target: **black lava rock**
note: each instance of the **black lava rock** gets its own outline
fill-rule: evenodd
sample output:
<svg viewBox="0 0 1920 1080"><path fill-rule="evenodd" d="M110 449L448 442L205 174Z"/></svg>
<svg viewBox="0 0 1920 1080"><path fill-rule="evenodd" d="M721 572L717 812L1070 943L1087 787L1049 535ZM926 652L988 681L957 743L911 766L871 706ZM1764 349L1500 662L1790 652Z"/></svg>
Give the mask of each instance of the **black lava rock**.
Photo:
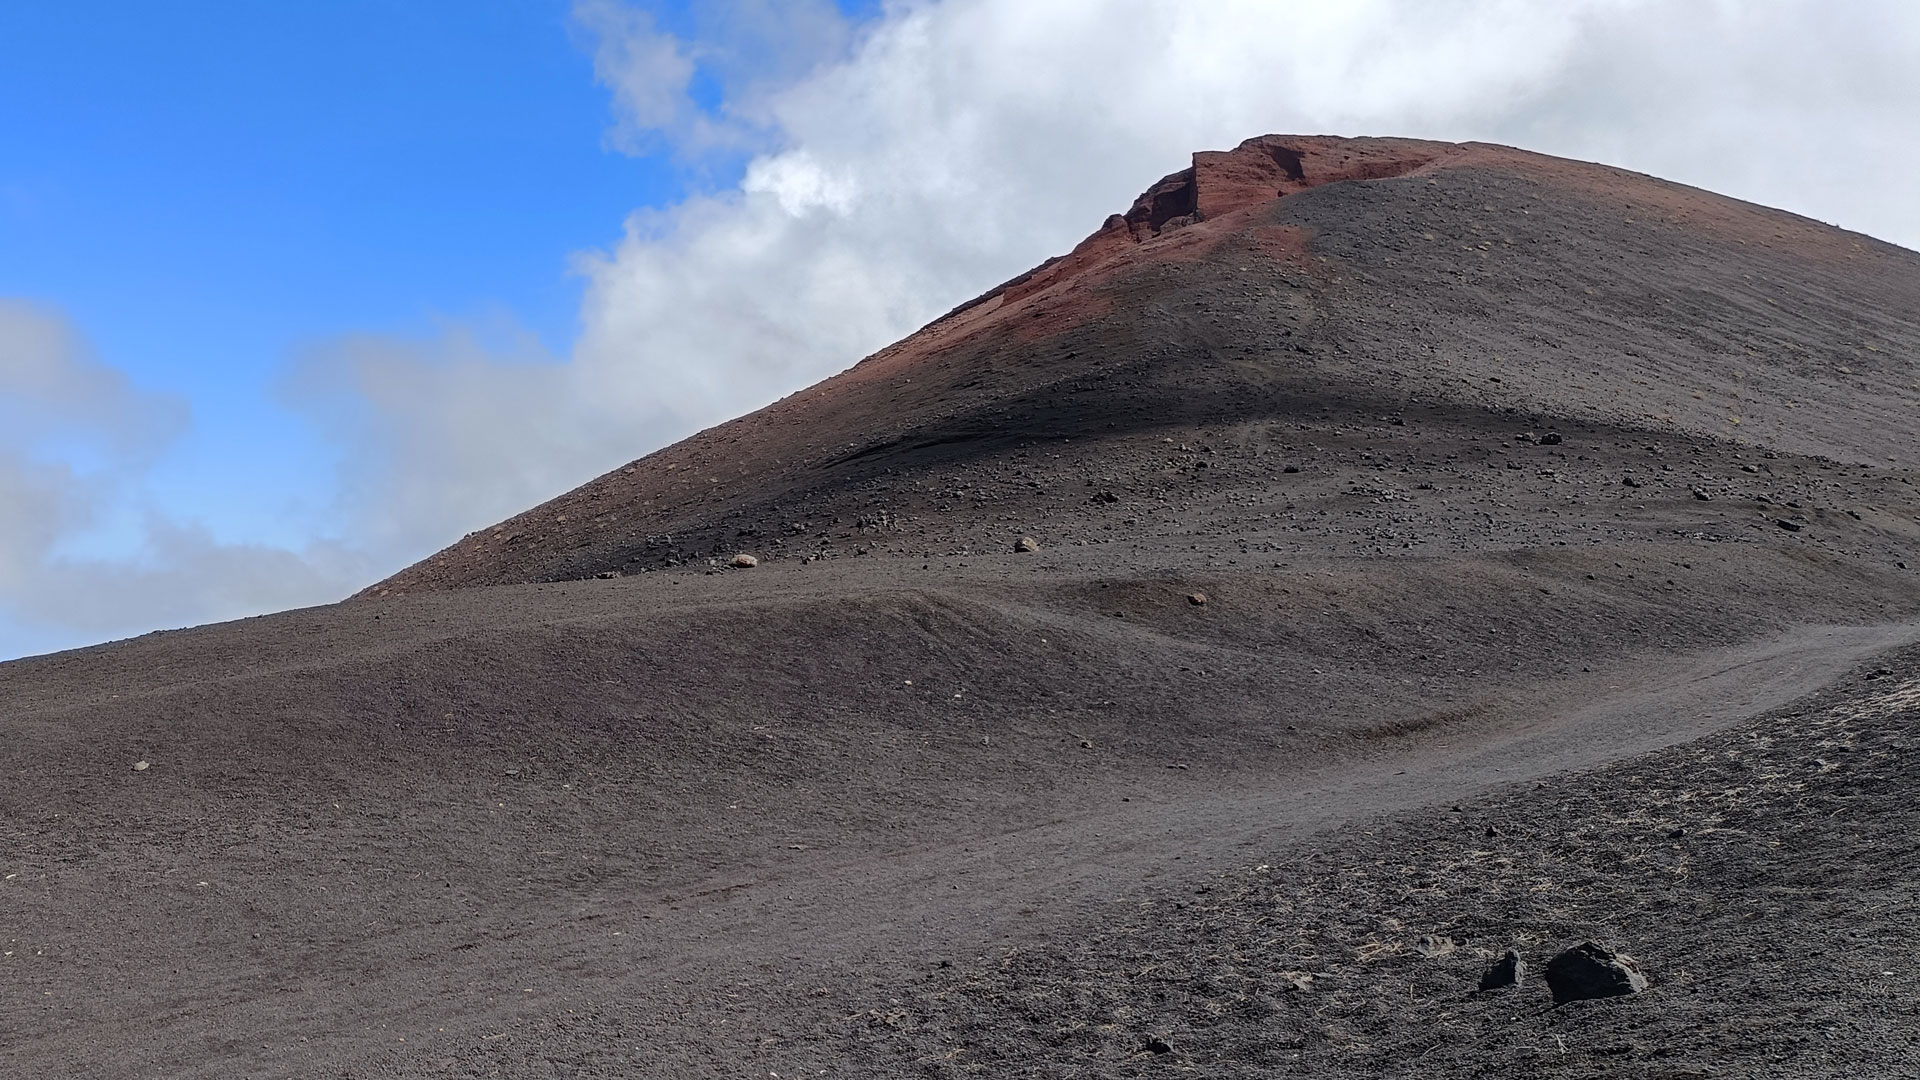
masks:
<svg viewBox="0 0 1920 1080"><path fill-rule="evenodd" d="M1509 987L1517 987L1524 984L1526 966L1517 949L1509 948L1481 977L1479 990L1488 991Z"/></svg>
<svg viewBox="0 0 1920 1080"><path fill-rule="evenodd" d="M1547 962L1544 975L1557 1005L1572 1001L1634 994L1645 990L1648 984L1633 958L1615 952L1593 941L1585 941L1564 951Z"/></svg>

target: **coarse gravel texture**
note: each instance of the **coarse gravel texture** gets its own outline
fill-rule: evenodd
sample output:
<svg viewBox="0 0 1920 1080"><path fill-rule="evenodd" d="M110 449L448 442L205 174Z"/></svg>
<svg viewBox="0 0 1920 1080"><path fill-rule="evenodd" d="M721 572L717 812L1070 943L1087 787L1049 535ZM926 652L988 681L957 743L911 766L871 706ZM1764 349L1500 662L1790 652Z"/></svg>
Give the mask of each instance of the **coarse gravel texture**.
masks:
<svg viewBox="0 0 1920 1080"><path fill-rule="evenodd" d="M1920 683L1920 255L1810 221L1621 171L1476 144L1265 136L1164 179L1079 246L814 388L648 456L448 548L343 603L0 663L0 1075L40 1077L1445 1076L1920 1076L1914 1056L1914 730ZM1589 938L1636 958L1650 981L1642 995L1553 1007L1541 976L1552 954ZM1512 946L1533 972L1518 990L1477 993L1481 973Z"/></svg>

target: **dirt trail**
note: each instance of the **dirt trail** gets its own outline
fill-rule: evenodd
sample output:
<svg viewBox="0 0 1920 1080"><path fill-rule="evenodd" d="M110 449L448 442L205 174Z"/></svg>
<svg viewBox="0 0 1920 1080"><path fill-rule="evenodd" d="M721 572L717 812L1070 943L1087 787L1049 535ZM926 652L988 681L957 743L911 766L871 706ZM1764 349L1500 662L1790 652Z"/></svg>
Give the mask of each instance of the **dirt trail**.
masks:
<svg viewBox="0 0 1920 1080"><path fill-rule="evenodd" d="M1086 815L1012 833L979 837L962 845L898 852L759 881L719 878L661 912L659 900L640 901L619 913L665 920L657 930L663 949L692 942L709 957L717 945L750 956L766 948L761 935L774 934L787 944L799 912L832 913L834 924L809 926L807 951L830 955L848 948L848 939L900 949L952 948L954 926L1013 927L1012 914L1064 893L1123 895L1131 885L1185 862L1185 868L1231 860L1242 850L1264 852L1358 820L1471 797L1493 787L1611 763L1702 736L1808 696L1874 656L1920 642L1920 622L1860 627L1802 627L1765 642L1631 666L1632 682L1620 671L1500 706L1499 715L1543 717L1518 724L1487 721L1474 733L1418 742L1399 752L1315 768L1229 789L1184 769L1176 780L1129 795L1118 791L1090 793ZM716 905L726 910L717 936L710 925ZM936 929L937 937L921 937L919 926Z"/></svg>
<svg viewBox="0 0 1920 1080"><path fill-rule="evenodd" d="M1158 881L1192 883L1220 870L1304 855L1332 830L1410 810L1468 801L1491 789L1620 761L1709 734L1804 698L1875 657L1920 641L1920 622L1856 627L1806 626L1740 647L1634 663L1499 705L1471 731L1413 740L1396 752L1223 786L1189 770L1169 770L1166 782L1086 793L1086 813L1032 828L942 845L796 867L771 878L723 876L673 896L635 896L464 954L455 962L469 984L526 983L524 1001L468 1017L472 1037L515 1038L533 1010L675 999L700 986L838 984L850 962L877 978L910 983L932 965L986 952L1082 938L1113 912L1127 911ZM582 930L603 937L619 930L623 961L600 979L541 963L541 957L569 957L583 965Z"/></svg>

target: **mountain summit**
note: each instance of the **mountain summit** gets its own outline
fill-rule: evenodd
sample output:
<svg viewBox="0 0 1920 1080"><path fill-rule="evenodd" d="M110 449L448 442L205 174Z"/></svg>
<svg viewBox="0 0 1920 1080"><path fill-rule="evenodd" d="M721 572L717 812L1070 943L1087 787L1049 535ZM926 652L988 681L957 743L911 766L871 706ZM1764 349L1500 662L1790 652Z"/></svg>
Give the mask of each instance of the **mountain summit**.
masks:
<svg viewBox="0 0 1920 1080"><path fill-rule="evenodd" d="M1719 448L1911 467L1920 455L1920 394L1909 359L1920 346L1920 255L1854 233L1642 175L1482 144L1265 135L1225 152L1199 153L1071 251L982 295L847 371L773 405L657 452L461 542L370 589L375 595L671 568L752 548L762 559L830 558L857 550L912 558L1001 548L1019 530L1053 531L1066 544L1152 536L1135 497L1161 487L1158 442L1196 443L1257 460L1303 454L1273 432L1419 416L1426 428L1607 427ZM973 470L967 491L1023 508L1005 521L953 512L958 470ZM1033 495L1019 458L1046 446L1051 497ZM1270 490L1262 469L1232 475L1251 493ZM1115 500L1085 504L1088 482Z"/></svg>

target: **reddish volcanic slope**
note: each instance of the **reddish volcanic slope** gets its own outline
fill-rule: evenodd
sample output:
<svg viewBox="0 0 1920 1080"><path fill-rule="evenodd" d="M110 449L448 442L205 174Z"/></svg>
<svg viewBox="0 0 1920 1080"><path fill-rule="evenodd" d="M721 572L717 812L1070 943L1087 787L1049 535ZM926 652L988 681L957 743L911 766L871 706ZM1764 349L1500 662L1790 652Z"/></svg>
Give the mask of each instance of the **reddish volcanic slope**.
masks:
<svg viewBox="0 0 1920 1080"><path fill-rule="evenodd" d="M1129 497L1103 507L1066 504L991 531L943 520L953 468L965 466L1007 479L1022 471L1012 455L1043 444L1120 496L1156 487L1139 447L1164 438L1194 443L1199 426L1232 428L1435 410L1457 421L1517 428L1583 424L1861 464L1911 466L1920 454L1920 393L1910 361L1920 338L1920 255L1819 223L1636 174L1493 145L1264 135L1227 152L1196 153L1192 167L1162 180L1075 249L969 303L839 375L757 412L691 437L463 541L369 590L375 594L636 572L748 550L768 559L880 549L909 556L991 548L1054 517L1076 538L1139 516Z"/></svg>
<svg viewBox="0 0 1920 1080"><path fill-rule="evenodd" d="M1810 221L1622 171L1476 144L1264 136L1166 178L1080 245L817 386L644 458L455 545L347 602L0 665L0 1077L1057 1077L1916 1076L1920 829L1920 255ZM1538 975L1554 953L1590 939L1637 958L1645 993L1558 1006ZM1511 947L1536 974L1518 989L1479 993L1481 974Z"/></svg>

